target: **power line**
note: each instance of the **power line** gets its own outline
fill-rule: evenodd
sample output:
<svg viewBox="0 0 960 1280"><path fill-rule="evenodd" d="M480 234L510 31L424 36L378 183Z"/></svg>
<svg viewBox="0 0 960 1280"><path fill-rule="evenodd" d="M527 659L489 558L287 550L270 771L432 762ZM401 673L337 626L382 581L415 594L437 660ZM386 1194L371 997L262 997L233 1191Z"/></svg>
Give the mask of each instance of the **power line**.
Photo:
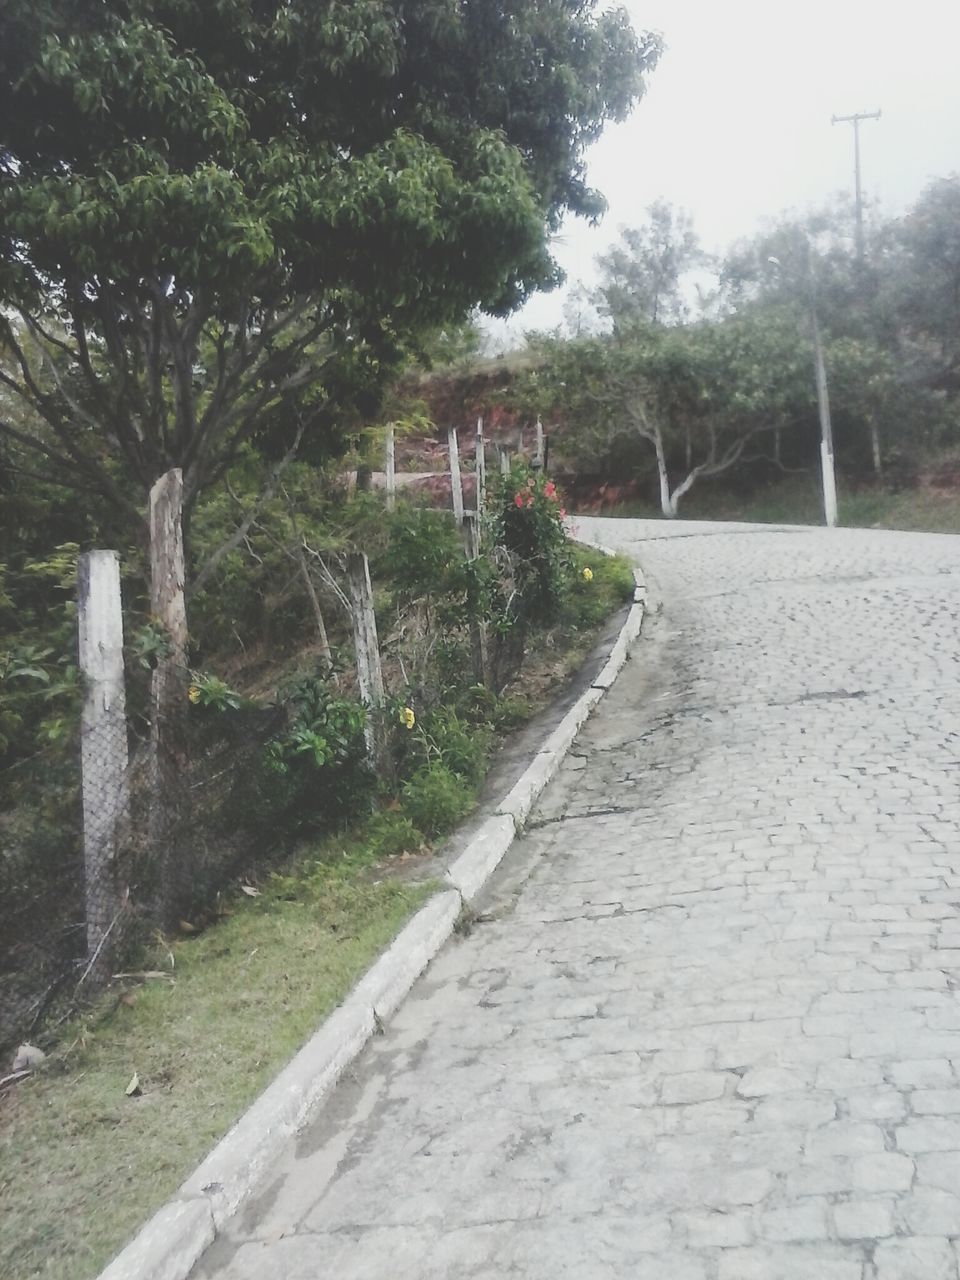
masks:
<svg viewBox="0 0 960 1280"><path fill-rule="evenodd" d="M831 124L844 123L852 123L854 132L855 156L856 227L856 250L858 262L863 263L864 253L863 220L859 128L861 120L881 119L881 112L878 108L876 112L867 113L863 112L845 116L839 116L835 115L831 117Z"/></svg>

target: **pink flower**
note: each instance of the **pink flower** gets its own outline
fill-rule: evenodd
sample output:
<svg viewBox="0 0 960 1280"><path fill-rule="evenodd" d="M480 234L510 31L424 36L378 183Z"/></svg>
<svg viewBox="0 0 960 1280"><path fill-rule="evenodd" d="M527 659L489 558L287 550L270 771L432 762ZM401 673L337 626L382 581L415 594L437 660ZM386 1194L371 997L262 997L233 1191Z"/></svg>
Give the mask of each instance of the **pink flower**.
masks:
<svg viewBox="0 0 960 1280"><path fill-rule="evenodd" d="M559 518L563 520L566 516L566 512L565 508L561 507L558 512Z"/></svg>
<svg viewBox="0 0 960 1280"><path fill-rule="evenodd" d="M554 499L556 494L556 487L554 483L550 481L547 481L544 487L544 494L547 498Z"/></svg>
<svg viewBox="0 0 960 1280"><path fill-rule="evenodd" d="M533 507L534 500L532 494L527 500L526 505L528 509Z"/></svg>
<svg viewBox="0 0 960 1280"><path fill-rule="evenodd" d="M523 504L523 499L522 495L518 492L514 498L514 505L518 508L522 508Z"/></svg>

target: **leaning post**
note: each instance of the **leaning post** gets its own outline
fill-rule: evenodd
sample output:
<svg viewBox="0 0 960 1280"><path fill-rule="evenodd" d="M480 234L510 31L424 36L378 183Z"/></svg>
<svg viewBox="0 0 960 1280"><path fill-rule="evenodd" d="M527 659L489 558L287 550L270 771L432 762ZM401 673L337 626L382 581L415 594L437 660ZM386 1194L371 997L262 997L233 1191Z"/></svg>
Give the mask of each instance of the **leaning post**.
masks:
<svg viewBox="0 0 960 1280"><path fill-rule="evenodd" d="M364 734L369 759L381 777L389 772L389 759L384 712L385 697L373 596L367 556L360 552L351 552L346 555L346 573L356 660L358 691L366 710Z"/></svg>
<svg viewBox="0 0 960 1280"><path fill-rule="evenodd" d="M449 427L448 432L448 444L451 490L454 516L458 528L462 525L464 512L462 481L459 458L459 451L456 427Z"/></svg>

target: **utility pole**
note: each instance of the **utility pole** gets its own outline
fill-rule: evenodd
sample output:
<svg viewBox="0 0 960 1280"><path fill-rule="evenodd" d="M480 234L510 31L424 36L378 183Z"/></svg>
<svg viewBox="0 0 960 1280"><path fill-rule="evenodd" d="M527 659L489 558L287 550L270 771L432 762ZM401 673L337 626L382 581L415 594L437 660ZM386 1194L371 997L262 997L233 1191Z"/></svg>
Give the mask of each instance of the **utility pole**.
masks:
<svg viewBox="0 0 960 1280"><path fill-rule="evenodd" d="M809 316L813 346L815 384L821 437L820 446L822 493L826 527L836 527L838 516L834 450L827 376L817 310L816 285L812 249L809 239L805 237L806 258L803 284ZM782 272L782 263L778 258L770 256L767 261Z"/></svg>
<svg viewBox="0 0 960 1280"><path fill-rule="evenodd" d="M869 113L863 112L845 116L831 116L831 124L844 123L852 123L854 131L855 153L855 189L856 211L856 250L858 263L862 264L864 259L863 217L859 129L861 120L881 119L881 110Z"/></svg>

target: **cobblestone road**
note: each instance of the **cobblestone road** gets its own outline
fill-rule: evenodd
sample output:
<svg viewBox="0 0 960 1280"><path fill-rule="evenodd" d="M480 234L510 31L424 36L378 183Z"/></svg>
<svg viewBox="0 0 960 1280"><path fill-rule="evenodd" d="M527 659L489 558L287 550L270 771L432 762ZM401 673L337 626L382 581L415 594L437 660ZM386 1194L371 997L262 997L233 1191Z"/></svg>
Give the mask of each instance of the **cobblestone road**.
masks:
<svg viewBox="0 0 960 1280"><path fill-rule="evenodd" d="M631 662L582 735L499 879L487 921L447 948L281 1171L276 1184L209 1255L199 1274L224 1280L431 1280L513 1276L539 1280L957 1280L960 1239L960 716L960 537L582 520L582 534L622 545L644 566L653 602Z"/></svg>

